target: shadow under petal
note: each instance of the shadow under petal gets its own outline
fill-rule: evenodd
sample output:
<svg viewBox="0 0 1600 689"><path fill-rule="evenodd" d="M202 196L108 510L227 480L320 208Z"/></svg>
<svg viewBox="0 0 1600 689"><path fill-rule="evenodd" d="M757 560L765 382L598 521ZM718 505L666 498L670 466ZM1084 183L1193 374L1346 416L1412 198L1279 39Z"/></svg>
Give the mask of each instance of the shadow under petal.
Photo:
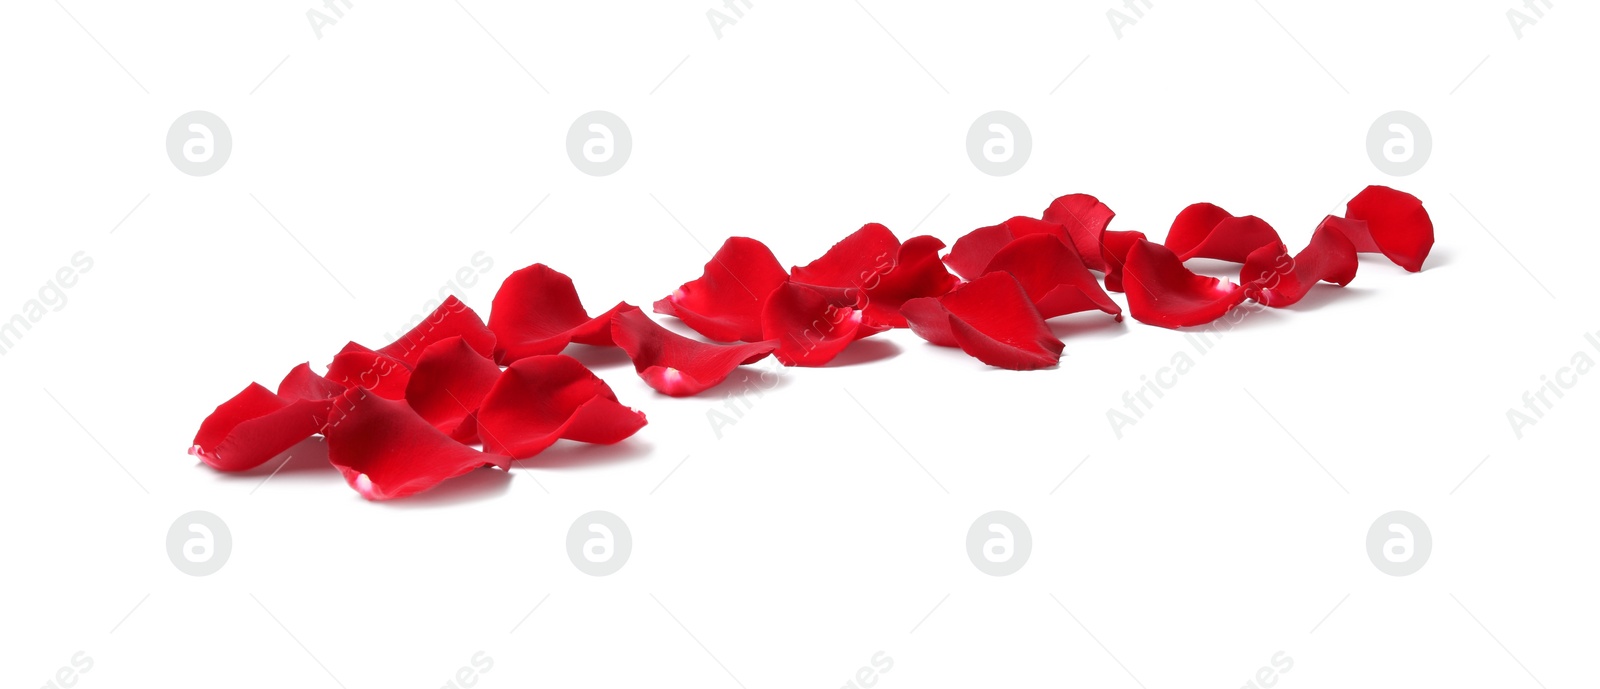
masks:
<svg viewBox="0 0 1600 689"><path fill-rule="evenodd" d="M491 467L484 467L445 481L430 489L407 497L376 502L383 507L404 509L444 507L462 504L503 494L508 490L512 477L511 473Z"/></svg>

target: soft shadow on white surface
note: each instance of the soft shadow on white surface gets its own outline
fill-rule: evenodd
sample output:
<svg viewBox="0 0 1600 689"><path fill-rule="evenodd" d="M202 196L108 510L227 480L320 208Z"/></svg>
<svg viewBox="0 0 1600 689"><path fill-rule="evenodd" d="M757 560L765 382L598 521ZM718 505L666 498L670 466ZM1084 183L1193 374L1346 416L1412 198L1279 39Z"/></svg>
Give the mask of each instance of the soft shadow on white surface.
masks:
<svg viewBox="0 0 1600 689"><path fill-rule="evenodd" d="M464 475L447 480L428 490L408 497L374 502L387 508L420 508L445 507L492 498L506 492L514 478L510 473L491 467L475 469ZM365 500L352 492L354 499Z"/></svg>
<svg viewBox="0 0 1600 689"><path fill-rule="evenodd" d="M587 368L599 370L613 369L631 365L631 361L625 351L618 347L597 347L588 345L574 344L562 352L584 364Z"/></svg>
<svg viewBox="0 0 1600 689"><path fill-rule="evenodd" d="M1072 338L1081 340L1091 337L1095 339L1109 339L1126 335L1128 331L1126 311L1122 322L1112 317L1097 311L1092 313L1072 314L1047 321L1051 331L1058 338L1065 342Z"/></svg>
<svg viewBox="0 0 1600 689"><path fill-rule="evenodd" d="M1314 310L1333 303L1363 301L1375 296L1377 290L1356 288L1352 286L1342 287L1326 283L1320 283L1315 286L1298 302L1285 309L1289 311L1298 312Z"/></svg>
<svg viewBox="0 0 1600 689"><path fill-rule="evenodd" d="M566 469L580 469L592 466L637 460L649 456L654 448L652 444L633 438L611 445L597 445L564 440L558 441L555 445L532 457L519 459L514 463L513 468Z"/></svg>
<svg viewBox="0 0 1600 689"><path fill-rule="evenodd" d="M846 367L877 362L892 358L902 353L902 348L897 344L889 340L870 338L853 342L825 366L831 368Z"/></svg>

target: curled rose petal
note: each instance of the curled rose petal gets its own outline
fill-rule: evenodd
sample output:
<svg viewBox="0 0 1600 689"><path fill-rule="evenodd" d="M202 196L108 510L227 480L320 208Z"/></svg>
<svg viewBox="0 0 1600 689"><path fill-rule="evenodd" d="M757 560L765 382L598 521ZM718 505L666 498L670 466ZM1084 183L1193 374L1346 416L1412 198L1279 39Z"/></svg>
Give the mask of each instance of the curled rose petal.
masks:
<svg viewBox="0 0 1600 689"><path fill-rule="evenodd" d="M1095 197L1085 194L1071 194L1056 198L1042 214L1043 220L1058 224L1063 228L1071 245L1083 259L1088 268L1103 272L1107 271L1107 266L1100 252L1102 234L1116 214Z"/></svg>
<svg viewBox="0 0 1600 689"><path fill-rule="evenodd" d="M1132 231L1108 231L1102 234L1101 254L1107 265L1104 283L1105 290L1120 292L1124 291L1123 282L1123 268L1127 254L1134 244L1147 238L1142 232Z"/></svg>
<svg viewBox="0 0 1600 689"><path fill-rule="evenodd" d="M460 336L477 351L487 356L491 355L495 346L495 336L474 311L452 295L447 297L435 310L420 323L394 342L381 348L377 352L403 362L408 367L414 364L427 346L449 337Z"/></svg>
<svg viewBox="0 0 1600 689"><path fill-rule="evenodd" d="M1008 273L994 271L937 298L922 298L908 301L902 310L915 334L934 344L959 348L988 365L1015 370L1032 370L1056 365L1063 349L1063 343L1054 336L1020 284Z"/></svg>
<svg viewBox="0 0 1600 689"><path fill-rule="evenodd" d="M906 301L915 298L942 296L961 282L957 277L949 273L938 254L945 246L941 240L925 235L910 238L900 246L893 266L877 276L877 284L869 287L866 292L867 303L862 310L865 320L873 324L883 324L892 327L908 327L899 309Z"/></svg>
<svg viewBox="0 0 1600 689"><path fill-rule="evenodd" d="M611 316L629 305L619 304L600 316L590 317L581 302L572 281L569 277L542 264L534 264L513 273L504 281L493 299L488 327L496 336L496 360L502 363L508 363L524 357L559 353L571 342L600 346L612 346L610 335Z"/></svg>
<svg viewBox="0 0 1600 689"><path fill-rule="evenodd" d="M336 355L328 366L326 379L349 388L366 388L387 399L403 399L411 371L408 364L400 360L369 349L355 342L350 342Z"/></svg>
<svg viewBox="0 0 1600 689"><path fill-rule="evenodd" d="M899 312L900 306L910 298L943 295L960 281L948 272L938 254L945 244L931 236L914 237L903 244L883 224L871 223L837 243L822 257L803 267L792 268L792 281L816 288L846 289L860 296L848 305L860 307L867 322L895 327L907 327ZM847 305L834 298L836 304Z"/></svg>
<svg viewBox="0 0 1600 689"><path fill-rule="evenodd" d="M332 400L287 399L258 384L253 383L215 409L202 423L194 439L189 453L216 469L223 471L244 471L258 466L303 440L319 432L327 420Z"/></svg>
<svg viewBox="0 0 1600 689"><path fill-rule="evenodd" d="M521 458L537 454L561 439L598 444L613 444L631 436L647 423L644 414L619 403L610 387L575 359L564 355L545 355L521 359L506 368L481 402L476 413L479 435L486 451Z"/></svg>
<svg viewBox="0 0 1600 689"><path fill-rule="evenodd" d="M720 344L700 342L674 333L657 324L641 310L635 307L617 314L612 323L612 340L627 353L640 377L652 388L667 395L678 397L695 395L722 382L739 366L759 360L776 349L777 342L762 342L746 344Z"/></svg>
<svg viewBox="0 0 1600 689"><path fill-rule="evenodd" d="M1256 249L1281 243L1279 236L1268 223L1254 216L1233 216L1221 208L1209 203L1198 203L1185 208L1175 219L1164 243L1184 262L1192 258L1207 258L1241 263Z"/></svg>
<svg viewBox="0 0 1600 689"><path fill-rule="evenodd" d="M341 473L349 485L368 500L384 500L405 497L430 488L443 481L485 466L494 466L506 471L512 462L510 457L482 452L454 440L437 429L403 401L386 399L363 389L352 389L334 402L334 410L325 431L329 460Z"/></svg>
<svg viewBox="0 0 1600 689"><path fill-rule="evenodd" d="M1282 307L1292 305L1304 297L1318 281L1327 281L1343 287L1354 279L1358 266L1355 247L1337 226L1330 222L1339 218L1330 215L1315 231L1308 245L1291 259L1281 244L1259 248L1248 257L1241 271L1241 282L1250 298L1267 306Z"/></svg>
<svg viewBox="0 0 1600 689"><path fill-rule="evenodd" d="M861 311L836 305L823 294L805 285L789 282L777 287L769 298L762 316L763 332L768 339L778 343L774 355L784 366L821 366L832 360L853 341L887 330L889 326L865 322Z"/></svg>
<svg viewBox="0 0 1600 689"><path fill-rule="evenodd" d="M1346 215L1349 220L1364 221L1364 225L1340 222L1339 227L1361 253L1381 252L1393 262L1410 272L1419 272L1434 243L1434 231L1430 216L1419 199L1410 194L1387 187L1374 185L1366 188L1348 202Z"/></svg>
<svg viewBox="0 0 1600 689"><path fill-rule="evenodd" d="M418 414L440 431L461 442L477 442L477 433L471 414L501 374L499 366L475 350L460 337L452 337L430 345L424 352L411 372L406 386L404 398Z"/></svg>
<svg viewBox="0 0 1600 689"><path fill-rule="evenodd" d="M775 288L789 279L788 274L766 246L757 240L733 236L727 240L707 264L701 277L683 285L671 295L654 303L655 313L675 316L706 337L721 342L761 342L761 313L767 298Z"/></svg>
<svg viewBox="0 0 1600 689"><path fill-rule="evenodd" d="M1211 322L1241 303L1245 297L1245 288L1231 282L1195 274L1184 267L1181 260L1166 246L1142 240L1130 249L1124 268L1125 285L1130 314L1136 319L1148 324L1171 328L1199 325Z"/></svg>
<svg viewBox="0 0 1600 689"><path fill-rule="evenodd" d="M877 278L893 266L901 245L899 239L883 224L869 223L839 241L822 256L806 265L792 268L789 275L793 281L810 285L852 288L863 290L876 285Z"/></svg>
<svg viewBox="0 0 1600 689"><path fill-rule="evenodd" d="M291 401L302 400L327 400L342 394L346 387L336 382L328 380L312 371L308 363L302 363L293 368L279 384L277 394Z"/></svg>
<svg viewBox="0 0 1600 689"><path fill-rule="evenodd" d="M1017 238L1034 234L1046 234L1054 236L1069 246L1076 246L1063 227L1057 223L1024 216L1016 216L997 225L976 229L957 239L950 251L944 258L945 264L966 280L974 280L982 275L995 255Z"/></svg>
<svg viewBox="0 0 1600 689"><path fill-rule="evenodd" d="M985 272L1007 272L1015 278L1038 310L1041 317L1046 319L1087 310L1100 310L1121 319L1122 308L1109 297L1075 251L1053 236L1045 234L1035 234L1017 238L994 256Z"/></svg>

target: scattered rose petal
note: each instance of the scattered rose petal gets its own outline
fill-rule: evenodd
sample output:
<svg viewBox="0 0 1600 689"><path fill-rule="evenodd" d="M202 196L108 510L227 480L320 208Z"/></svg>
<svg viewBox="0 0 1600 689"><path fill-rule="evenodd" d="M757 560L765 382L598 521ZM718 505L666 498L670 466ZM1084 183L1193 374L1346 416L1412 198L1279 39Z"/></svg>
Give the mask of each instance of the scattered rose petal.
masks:
<svg viewBox="0 0 1600 689"><path fill-rule="evenodd" d="M1100 252L1102 234L1116 214L1095 197L1085 194L1071 194L1055 199L1042 214L1043 220L1058 224L1063 228L1071 245L1083 259L1086 266L1094 270L1105 272L1108 268Z"/></svg>
<svg viewBox="0 0 1600 689"><path fill-rule="evenodd" d="M700 342L674 333L656 323L640 309L635 307L617 314L611 325L613 341L628 354L638 374L651 388L668 395L678 397L695 395L722 382L739 366L759 360L776 349L777 342L760 342L748 344L717 344Z"/></svg>
<svg viewBox="0 0 1600 689"><path fill-rule="evenodd" d="M1291 259L1282 244L1260 247L1248 257L1241 272L1241 280L1249 297L1267 306L1282 307L1292 305L1304 297L1318 281L1328 281L1342 287L1354 279L1358 266L1355 247L1333 221L1340 219L1330 215L1315 231L1308 245Z"/></svg>
<svg viewBox="0 0 1600 689"><path fill-rule="evenodd" d="M1233 216L1221 208L1209 203L1198 203L1185 208L1175 219L1164 243L1170 249L1184 262L1192 258L1207 258L1242 263L1255 249L1281 243L1279 236L1268 223L1254 216Z"/></svg>
<svg viewBox="0 0 1600 689"><path fill-rule="evenodd" d="M328 380L312 371L308 363L302 363L293 368L278 385L277 395L291 401L304 400L327 400L342 394L347 389L344 385Z"/></svg>
<svg viewBox="0 0 1600 689"><path fill-rule="evenodd" d="M1124 265L1127 254L1134 244L1148 238L1140 231L1108 231L1102 234L1101 254L1107 265L1104 283L1105 290L1120 292L1124 291L1123 282Z"/></svg>
<svg viewBox="0 0 1600 689"><path fill-rule="evenodd" d="M1142 240L1130 249L1124 268L1125 285L1130 314L1136 319L1148 324L1171 328L1199 325L1211 322L1242 302L1245 297L1245 288L1231 282L1195 274L1183 266L1182 262L1172 250L1165 246Z"/></svg>
<svg viewBox="0 0 1600 689"><path fill-rule="evenodd" d="M447 297L428 317L394 342L381 348L377 352L403 362L408 367L414 364L427 346L449 337L460 336L477 351L487 356L491 355L495 346L495 336L474 311L452 295Z"/></svg>
<svg viewBox="0 0 1600 689"><path fill-rule="evenodd" d="M898 309L907 299L943 295L960 281L947 271L939 256L944 242L930 236L917 236L902 243L882 224L870 223L836 244L820 258L805 266L791 269L792 281L816 288L846 289L855 299L848 305L861 308L866 322L897 327L907 327ZM830 300L840 305L840 300L835 297Z"/></svg>
<svg viewBox="0 0 1600 689"><path fill-rule="evenodd" d="M366 388L387 399L403 399L411 372L408 363L369 349L355 342L350 342L335 356L328 367L326 379L349 388Z"/></svg>
<svg viewBox="0 0 1600 689"><path fill-rule="evenodd" d="M861 311L835 305L823 294L805 285L789 282L776 288L768 300L762 318L763 332L768 339L778 343L774 356L785 366L821 366L832 360L853 341L887 330L888 326L865 322Z"/></svg>
<svg viewBox="0 0 1600 689"><path fill-rule="evenodd" d="M433 487L443 481L485 466L509 470L511 458L479 451L456 441L441 432L403 401L386 399L363 389L353 389L334 402L334 410L325 431L329 459L352 488L368 500L384 500L405 497Z"/></svg>
<svg viewBox="0 0 1600 689"><path fill-rule="evenodd" d="M440 431L461 442L477 442L477 433L471 414L502 372L498 365L475 350L460 337L452 337L430 345L423 353L409 377L404 398L418 414Z"/></svg>
<svg viewBox="0 0 1600 689"><path fill-rule="evenodd" d="M303 440L319 432L326 422L332 402L328 400L286 399L258 384L252 384L215 409L202 423L194 439L189 453L216 469L223 471L244 471L258 466Z"/></svg>
<svg viewBox="0 0 1600 689"><path fill-rule="evenodd" d="M1365 222L1365 233L1361 225L1342 223L1338 225L1361 253L1380 252L1409 272L1419 272L1434 243L1434 233L1431 218L1419 199L1410 194L1387 187L1374 185L1366 188L1347 203L1347 219Z"/></svg>
<svg viewBox="0 0 1600 689"><path fill-rule="evenodd" d="M1054 236L1069 246L1076 246L1060 224L1024 216L1016 216L994 226L978 228L957 239L943 262L966 280L974 280L982 275L995 255L1017 238L1034 234L1045 234Z"/></svg>
<svg viewBox="0 0 1600 689"><path fill-rule="evenodd" d="M1056 365L1063 348L1061 341L1054 336L1020 284L1008 273L996 272L985 275L938 298L921 298L908 301L902 310L914 333L933 344L959 348L988 365L1015 370L1032 370Z"/></svg>
<svg viewBox="0 0 1600 689"><path fill-rule="evenodd" d="M1017 280L1044 319L1087 310L1100 310L1121 319L1122 308L1109 297L1075 251L1055 237L1047 234L1034 234L1017 238L994 256L985 272L1007 272Z"/></svg>
<svg viewBox="0 0 1600 689"><path fill-rule="evenodd" d="M654 303L655 313L675 316L704 336L719 342L762 341L761 313L767 298L775 288L790 279L788 274L766 246L757 240L733 236L727 240L707 264L701 277L683 285L671 295Z"/></svg>
<svg viewBox="0 0 1600 689"><path fill-rule="evenodd" d="M479 434L486 451L521 458L534 456L561 439L598 444L612 444L631 436L647 423L644 414L619 403L610 387L575 359L564 355L548 355L523 358L506 368L482 401L476 414Z"/></svg>
<svg viewBox="0 0 1600 689"><path fill-rule="evenodd" d="M498 362L507 363L530 356L560 353L571 342L599 346L611 346L610 324L612 315L630 306L622 302L600 316L590 317L581 302L571 278L542 264L534 264L513 273L504 281L494 297L487 328L496 336L495 356Z"/></svg>

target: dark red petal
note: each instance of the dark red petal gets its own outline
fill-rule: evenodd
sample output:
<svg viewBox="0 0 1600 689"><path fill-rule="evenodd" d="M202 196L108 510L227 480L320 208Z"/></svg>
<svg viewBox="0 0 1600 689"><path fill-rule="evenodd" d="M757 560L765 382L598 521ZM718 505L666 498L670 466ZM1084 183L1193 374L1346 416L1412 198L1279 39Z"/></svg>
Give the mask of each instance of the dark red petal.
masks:
<svg viewBox="0 0 1600 689"><path fill-rule="evenodd" d="M292 369L279 384L277 394L291 401L302 400L323 400L338 396L346 390L345 386L325 378L313 372L308 363L302 363Z"/></svg>
<svg viewBox="0 0 1600 689"><path fill-rule="evenodd" d="M1053 236L1042 234L1019 237L998 253L991 261L986 272L1007 272L1015 278L1038 310L1041 317L1046 319L1087 310L1101 310L1120 318L1122 308L1109 297L1075 251Z"/></svg>
<svg viewBox="0 0 1600 689"><path fill-rule="evenodd" d="M869 223L837 243L821 257L804 266L791 268L790 275L793 281L810 285L864 289L875 286L877 277L893 266L901 246L899 239L885 226L877 223Z"/></svg>
<svg viewBox="0 0 1600 689"><path fill-rule="evenodd" d="M1330 221L1339 219L1330 215L1316 230L1306 248L1290 259L1281 244L1259 248L1248 257L1241 272L1241 280L1249 297L1267 306L1282 307L1291 305L1303 298L1318 281L1327 281L1343 286L1354 279L1358 266L1354 244Z"/></svg>
<svg viewBox="0 0 1600 689"><path fill-rule="evenodd" d="M449 337L460 336L477 351L489 357L495 348L495 336L474 311L452 295L419 324L394 342L377 350L382 354L404 362L407 367L413 365L427 346Z"/></svg>
<svg viewBox="0 0 1600 689"><path fill-rule="evenodd" d="M976 229L957 239L949 254L944 258L944 262L961 277L971 281L982 275L990 262L997 253L1016 238L1033 234L1048 234L1056 237L1069 246L1075 246L1064 227L1057 223L1024 216L1015 216L997 225Z"/></svg>
<svg viewBox="0 0 1600 689"><path fill-rule="evenodd" d="M425 350L412 371L405 392L405 399L422 417L440 431L461 442L474 442L478 439L471 415L500 374L500 368L491 360L480 354L458 336L434 343Z"/></svg>
<svg viewBox="0 0 1600 689"><path fill-rule="evenodd" d="M727 240L707 264L701 277L683 285L671 295L655 303L653 308L657 313L676 316L702 335L720 342L761 342L761 313L767 297L778 286L788 280L788 274L766 246L757 240L733 236Z"/></svg>
<svg viewBox="0 0 1600 689"><path fill-rule="evenodd" d="M1208 258L1242 263L1255 249L1281 243L1278 234L1268 223L1254 216L1233 216L1221 208L1209 203L1199 203L1185 208L1176 218L1164 243L1184 262L1192 258Z"/></svg>
<svg viewBox="0 0 1600 689"><path fill-rule="evenodd" d="M1128 252L1134 244L1148 238L1140 231L1108 231L1102 234L1101 254L1107 265L1104 283L1105 290L1120 292L1124 291L1123 282L1123 267Z"/></svg>
<svg viewBox="0 0 1600 689"><path fill-rule="evenodd" d="M332 402L328 400L292 400L281 397L260 385L254 383L218 407L202 423L188 452L214 468L224 471L244 471L258 466L303 440L319 432L326 421Z"/></svg>
<svg viewBox="0 0 1600 689"><path fill-rule="evenodd" d="M1072 194L1056 198L1042 214L1043 220L1061 225L1074 248L1083 258L1085 265L1091 269L1104 272L1108 268L1100 252L1102 234L1116 214L1095 197L1084 194Z"/></svg>
<svg viewBox="0 0 1600 689"><path fill-rule="evenodd" d="M728 345L701 342L678 335L657 324L637 307L617 314L612 323L612 338L630 357L639 376L652 388L667 395L678 397L695 395L722 382L740 365L757 361L776 349L776 342Z"/></svg>
<svg viewBox="0 0 1600 689"><path fill-rule="evenodd" d="M590 443L609 444L618 442L632 435L647 423L644 414L620 404L610 388L577 360L564 355L547 355L524 358L510 365L501 375L481 402L476 413L479 435L487 451L518 457L529 457L542 451L562 438Z"/></svg>
<svg viewBox="0 0 1600 689"><path fill-rule="evenodd" d="M1371 240L1360 232L1360 226L1346 224L1341 226L1358 250L1364 252L1380 251L1392 261L1409 272L1419 272L1434 243L1434 233L1431 219L1420 200L1410 194L1387 187L1374 185L1366 188L1348 202L1346 216L1352 220L1364 221Z"/></svg>
<svg viewBox="0 0 1600 689"><path fill-rule="evenodd" d="M353 389L337 400L325 433L330 461L342 474L349 485L368 500L383 500L408 496L430 488L447 479L461 475L483 466L495 466L503 470L509 469L511 458L482 452L457 442L438 430L403 401L385 399L362 389Z"/></svg>
<svg viewBox="0 0 1600 689"><path fill-rule="evenodd" d="M902 310L914 333L936 345L957 347L988 365L1015 370L1032 370L1058 364L1063 345L1052 333L1016 279L1004 272L994 272L983 276L939 298L921 298L908 301Z"/></svg>
<svg viewBox="0 0 1600 689"><path fill-rule="evenodd" d="M584 308L571 278L542 264L534 264L513 273L504 281L494 297L488 327L496 336L496 359L504 364L524 357L559 353L571 342L602 346L611 345L609 324L613 314L627 306L621 303L601 316L590 317Z"/></svg>
<svg viewBox="0 0 1600 689"><path fill-rule="evenodd" d="M351 341L336 355L328 366L326 378L347 388L366 388L388 399L403 399L411 372L409 365L399 360L367 348Z"/></svg>
<svg viewBox="0 0 1600 689"><path fill-rule="evenodd" d="M906 322L899 309L907 300L924 297L938 297L948 292L961 282L957 277L949 273L939 256L939 252L946 245L937 238L925 235L911 238L901 245L892 266L876 275L875 283L869 283L865 292L866 304L862 311L866 322L894 327L908 327Z"/></svg>
<svg viewBox="0 0 1600 689"><path fill-rule="evenodd" d="M853 341L886 330L888 326L865 323L861 311L835 305L823 294L805 285L789 281L775 289L768 300L762 316L763 333L778 344L774 356L785 366L821 366L832 360Z"/></svg>
<svg viewBox="0 0 1600 689"><path fill-rule="evenodd" d="M1136 319L1148 324L1171 328L1199 325L1211 322L1242 302L1245 297L1244 287L1230 282L1195 274L1184 267L1178 256L1165 246L1141 240L1130 249L1125 265L1125 285L1130 314Z"/></svg>

